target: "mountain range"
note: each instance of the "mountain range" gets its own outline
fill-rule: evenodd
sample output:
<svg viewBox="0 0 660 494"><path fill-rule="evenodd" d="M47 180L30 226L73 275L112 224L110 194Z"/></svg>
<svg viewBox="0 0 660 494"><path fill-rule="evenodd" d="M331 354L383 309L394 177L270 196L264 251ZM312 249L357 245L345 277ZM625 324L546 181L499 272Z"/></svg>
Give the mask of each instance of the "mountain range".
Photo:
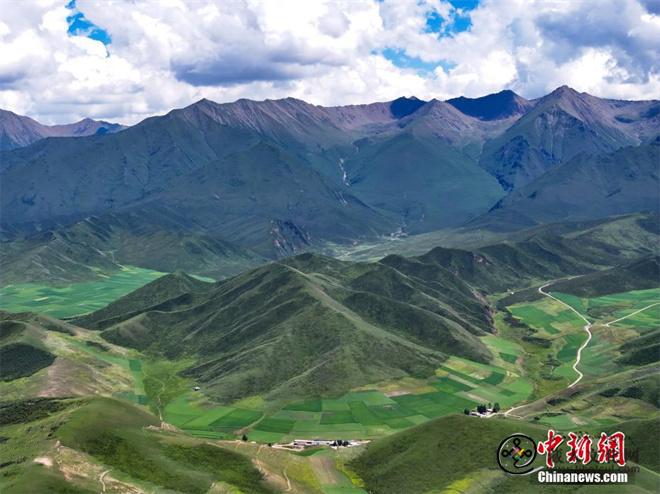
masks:
<svg viewBox="0 0 660 494"><path fill-rule="evenodd" d="M129 263L170 271L180 269L221 278L253 265L251 260L279 258L324 247L328 243L351 245L385 236L408 235L461 226L476 229L515 229L559 221L587 220L613 215L657 210L660 116L660 102L606 100L562 87L541 98L528 101L510 90L476 99L462 97L446 101L401 98L388 102L325 108L292 98L219 104L206 99L124 129L91 122L80 132L70 126L41 136L94 134L75 138L38 138L31 120L6 112L2 114L8 147L26 146L0 153L0 228L4 251L0 263L23 266L26 279L53 279L53 269L42 269L47 256L57 265L82 263L86 266L110 270L115 263ZM73 280L92 276L93 269L59 269Z"/></svg>
<svg viewBox="0 0 660 494"><path fill-rule="evenodd" d="M49 126L40 123L30 117L18 115L13 112L0 109L0 151L14 149L27 146L41 139L49 137L78 137L118 132L126 127L120 124L94 120L89 118L85 118L75 123Z"/></svg>

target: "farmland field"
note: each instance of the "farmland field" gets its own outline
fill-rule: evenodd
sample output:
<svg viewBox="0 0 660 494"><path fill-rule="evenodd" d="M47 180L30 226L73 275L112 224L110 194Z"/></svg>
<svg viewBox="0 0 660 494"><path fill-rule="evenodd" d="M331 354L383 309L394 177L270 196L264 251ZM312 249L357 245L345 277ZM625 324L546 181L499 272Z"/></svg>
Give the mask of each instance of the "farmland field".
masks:
<svg viewBox="0 0 660 494"><path fill-rule="evenodd" d="M508 308L515 318L523 320L526 324L539 332L539 336L544 336L550 338L563 332L581 328L584 323L578 316L569 309L554 301L548 298L545 298L532 303L517 304Z"/></svg>
<svg viewBox="0 0 660 494"><path fill-rule="evenodd" d="M22 312L31 311L49 315L60 318L71 317L100 309L120 297L160 277L166 273L130 266L124 266L121 270L108 275L100 274L97 280L70 284L65 286L52 286L33 283L6 285L0 289L0 309L15 312Z"/></svg>
<svg viewBox="0 0 660 494"><path fill-rule="evenodd" d="M188 391L172 400L165 406L163 414L166 421L194 435L215 438L229 438L246 433L250 439L260 442L276 442L299 438L327 438L368 439L390 434L440 416L463 412L464 408L474 408L478 403L498 402L503 408L524 400L532 393L532 383L518 374L513 364L502 358L502 366L487 365L452 357L437 371L436 375L411 391L405 378L401 383L390 381L366 390L357 390L332 399L325 398L295 401L271 410L261 399L244 400L231 406L219 406L207 401L201 392ZM492 342L488 345L495 345L505 354L514 355L518 348L514 342Z"/></svg>
<svg viewBox="0 0 660 494"><path fill-rule="evenodd" d="M619 293L592 298L582 298L561 293L552 293L556 297L575 308L582 313L588 315L591 320L600 323L605 323L628 315L638 310L660 301L660 289L648 289ZM638 325L657 324L660 320L660 306L656 306L631 317L620 325L635 325L636 321Z"/></svg>
<svg viewBox="0 0 660 494"><path fill-rule="evenodd" d="M598 379L624 371L626 367L620 360L622 346L660 326L660 305L650 306L660 301L660 289L626 292L591 298L581 298L571 295L552 292L554 296L588 317L592 324L590 329L592 337L588 345L584 348L579 366L585 380ZM553 322L551 315L567 310L561 304L548 298L533 302L518 304L508 307L511 314L532 329L531 336L532 345L526 344L527 353L531 366L527 366L531 376L536 376L536 385L541 388L540 395L548 394L548 390L561 389L578 376L572 368L575 362L577 350L587 337L582 329L584 322L576 317L570 326ZM644 416L654 409L640 400L626 400L622 398L606 398L596 395L587 402L578 400L571 404L563 403L552 412L540 413L539 421L560 430L569 430L576 427L605 426L627 416ZM499 347L505 340L495 338L491 343L491 349ZM625 380L616 384L615 389L619 389L630 383ZM548 331L549 324L562 331ZM623 317L619 322L609 323Z"/></svg>

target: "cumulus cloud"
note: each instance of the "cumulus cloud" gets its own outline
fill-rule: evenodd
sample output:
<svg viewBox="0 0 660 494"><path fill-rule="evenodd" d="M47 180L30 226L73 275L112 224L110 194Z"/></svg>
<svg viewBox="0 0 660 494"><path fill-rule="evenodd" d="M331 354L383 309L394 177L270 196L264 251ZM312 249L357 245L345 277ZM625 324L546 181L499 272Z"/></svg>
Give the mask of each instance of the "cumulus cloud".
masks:
<svg viewBox="0 0 660 494"><path fill-rule="evenodd" d="M393 99L402 95L444 99L460 95L477 96L510 87L526 97L537 97L564 83L599 96L636 99L657 98L660 93L659 59L660 19L657 0L485 0L472 10L454 8L448 0L276 0L210 0L202 2L141 0L78 1L67 9L67 0L41 0L37 2L16 2L0 13L0 106L51 123L67 122L87 116L131 123L205 97L218 101L230 101L242 97L258 99L294 96L316 104L344 104ZM69 31L72 16L83 17L93 28ZM108 45L91 32L105 32L111 41ZM405 64L388 53L417 62Z"/></svg>
<svg viewBox="0 0 660 494"><path fill-rule="evenodd" d="M323 14L319 20L318 24L319 30L323 33L336 39L346 33L350 25L350 20L342 10L336 5L330 5L324 15Z"/></svg>

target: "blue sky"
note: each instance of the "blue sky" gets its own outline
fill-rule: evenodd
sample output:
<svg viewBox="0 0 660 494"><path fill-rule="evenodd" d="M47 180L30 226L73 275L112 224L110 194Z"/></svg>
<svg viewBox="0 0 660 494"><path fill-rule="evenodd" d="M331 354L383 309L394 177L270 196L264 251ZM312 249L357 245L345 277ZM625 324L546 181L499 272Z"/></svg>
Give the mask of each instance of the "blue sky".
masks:
<svg viewBox="0 0 660 494"><path fill-rule="evenodd" d="M94 24L87 19L84 14L77 9L76 0L72 0L66 4L66 7L72 11L70 16L66 19L69 25L68 29L68 33L75 36L85 36L91 39L102 42L105 46L111 43L111 37L107 31Z"/></svg>
<svg viewBox="0 0 660 494"><path fill-rule="evenodd" d="M439 38L455 36L459 33L469 30L472 24L469 12L479 6L479 0L448 0L454 8L448 16L444 17L435 10L429 10L425 15L425 32L435 35ZM416 70L421 74L434 71L438 67L442 67L446 72L457 65L447 60L426 61L418 57L408 55L404 48L395 48L389 47L381 51L383 56L397 66L403 68Z"/></svg>

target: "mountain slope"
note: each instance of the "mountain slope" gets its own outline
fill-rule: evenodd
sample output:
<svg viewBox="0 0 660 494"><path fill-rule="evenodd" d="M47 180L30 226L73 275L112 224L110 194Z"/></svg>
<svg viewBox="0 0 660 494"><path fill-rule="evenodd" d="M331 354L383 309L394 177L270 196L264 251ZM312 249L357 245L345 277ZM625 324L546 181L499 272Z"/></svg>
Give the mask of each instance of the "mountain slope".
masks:
<svg viewBox="0 0 660 494"><path fill-rule="evenodd" d="M70 139L43 139L24 148L1 152L0 161L0 234L12 252L34 251L34 232L52 231L62 239L70 230L85 230L87 220L116 224L115 217L139 217L147 233L136 235L134 227L103 242L94 241L94 249L103 253L118 251L133 264L167 270L178 269L224 277L222 247L243 249L271 259L323 248L329 242L344 245L373 241L392 234L416 234L470 223L476 227L517 229L544 222L597 217L649 209L657 178L651 168L656 157L651 146L660 129L658 101L631 102L600 99L562 87L548 96L529 102L508 91L473 100L423 101L411 97L359 106L322 107L291 98L258 102L247 100L219 104L206 100L142 122L121 132ZM148 260L134 246L147 236L164 229L174 244L185 244L184 237L193 237L193 252L159 248L167 242L148 238L145 243L159 247ZM76 278L89 271L87 260L102 254L82 251L68 263ZM68 262L59 250L53 262L62 267ZM537 178L543 190L527 189ZM33 257L17 264L34 266ZM595 187L584 187L596 175ZM96 259L103 270L108 260ZM551 185L552 180L563 181L561 187ZM627 164L616 168L616 160ZM496 211L483 217L495 205Z"/></svg>
<svg viewBox="0 0 660 494"><path fill-rule="evenodd" d="M660 287L660 255L646 257L631 263L572 279L560 281L549 286L549 290L562 292L588 298L634 290L643 290Z"/></svg>
<svg viewBox="0 0 660 494"><path fill-rule="evenodd" d="M76 320L78 324L103 330L103 337L114 343L175 358L190 356L197 362L184 372L202 383L217 399L227 402L258 393L272 399L340 394L355 387L383 380L408 376L429 376L450 353L485 362L491 355L477 337L490 330L490 320L485 307L460 280L444 270L436 269L436 274L425 273L426 279L379 264L346 263L306 253L285 263L273 263L204 289L197 281L192 290L181 288L181 277L164 277L117 301L101 311Z"/></svg>
<svg viewBox="0 0 660 494"><path fill-rule="evenodd" d="M524 186L550 169L571 159L580 153L595 154L608 153L625 146L637 145L655 138L660 129L656 108L660 105L659 101L627 102L595 98L585 93L579 93L565 86L534 102L534 106L501 135L486 143L480 161L481 166L493 174L507 191Z"/></svg>
<svg viewBox="0 0 660 494"><path fill-rule="evenodd" d="M18 115L12 112L0 109L0 151L15 149L26 146L46 137L75 137L118 132L124 129L122 125L86 118L78 122L70 124L47 126L25 116Z"/></svg>
<svg viewBox="0 0 660 494"><path fill-rule="evenodd" d="M534 492L577 493L607 492L614 493L628 491L617 485L610 489L603 485L597 486L581 485L552 486L547 490L539 486L536 475L507 475L497 466L496 453L501 442L509 436L518 433L526 434L538 443L547 437L547 428L525 421L497 418L485 420L474 417L454 415L437 419L385 438L379 439L369 444L365 451L348 463L348 467L365 483L364 487L368 492L376 494L421 494L433 492L477 492L492 493L499 492L522 493ZM633 460L655 471L658 467L658 447L653 438L657 433L659 422L657 416L646 420L634 420L611 425L606 429L609 433L620 430L625 432L627 444L632 444L639 453L639 459ZM649 493L657 491L656 472L650 472L649 478L637 477L634 492ZM544 456L538 455L531 466L543 468ZM562 457L567 449L563 444L561 450ZM461 448L455 448L458 443L466 446Z"/></svg>
<svg viewBox="0 0 660 494"><path fill-rule="evenodd" d="M174 211L138 211L127 214L107 214L91 217L67 227L34 234L11 242L0 242L0 277L3 283L23 283L30 282L63 284L94 279L101 273L108 273L121 269L122 265L138 266L163 272L171 272L181 270L218 279L223 279L260 264L266 260L257 254L212 236L190 231L184 218Z"/></svg>
<svg viewBox="0 0 660 494"><path fill-rule="evenodd" d="M427 266L441 266L475 288L491 293L503 292L509 289L525 287L536 282L598 271L592 275L597 279L608 271L599 271L609 267L634 263L640 259L647 259L658 254L659 231L658 226L660 218L657 214L636 215L581 222L568 222L545 225L510 234L501 241L468 249L437 247L422 255L405 260L419 262ZM386 264L401 263L401 256L389 255L381 261Z"/></svg>
<svg viewBox="0 0 660 494"><path fill-rule="evenodd" d="M541 437L544 431L538 426L518 421L504 420L497 418L487 420L457 415L453 415L434 420L388 437L372 442L363 453L351 461L349 465L365 483L368 492L397 494L403 492L412 494L433 492L454 491L448 487L460 481L462 486L476 484L474 477L480 478L487 485L489 480L500 471L497 465L495 456L499 443L510 434L520 432L536 437ZM454 445L459 443L476 445L455 450ZM526 485L528 493L534 489ZM521 483L525 479L515 479ZM477 492L486 492L478 488Z"/></svg>
<svg viewBox="0 0 660 494"><path fill-rule="evenodd" d="M392 216L401 218L401 226L410 233L417 233L442 227L459 225L472 218L477 211L489 208L502 194L501 189L493 178L477 166L475 161L450 145L415 134L411 131L398 134L391 138L371 142L361 147L359 153L343 162L350 191L375 208L386 211Z"/></svg>
<svg viewBox="0 0 660 494"><path fill-rule="evenodd" d="M460 97L447 100L448 103L455 107L463 113L483 120L495 120L523 115L533 107L533 103L521 97L512 91L505 90L498 93L488 95L483 97L473 98Z"/></svg>
<svg viewBox="0 0 660 494"><path fill-rule="evenodd" d="M604 155L580 155L557 167L499 201L491 211L473 223L475 227L480 226L512 228L556 221L589 219L641 211L658 211L658 192L660 185L658 166L660 162L660 137L647 144L623 148Z"/></svg>

